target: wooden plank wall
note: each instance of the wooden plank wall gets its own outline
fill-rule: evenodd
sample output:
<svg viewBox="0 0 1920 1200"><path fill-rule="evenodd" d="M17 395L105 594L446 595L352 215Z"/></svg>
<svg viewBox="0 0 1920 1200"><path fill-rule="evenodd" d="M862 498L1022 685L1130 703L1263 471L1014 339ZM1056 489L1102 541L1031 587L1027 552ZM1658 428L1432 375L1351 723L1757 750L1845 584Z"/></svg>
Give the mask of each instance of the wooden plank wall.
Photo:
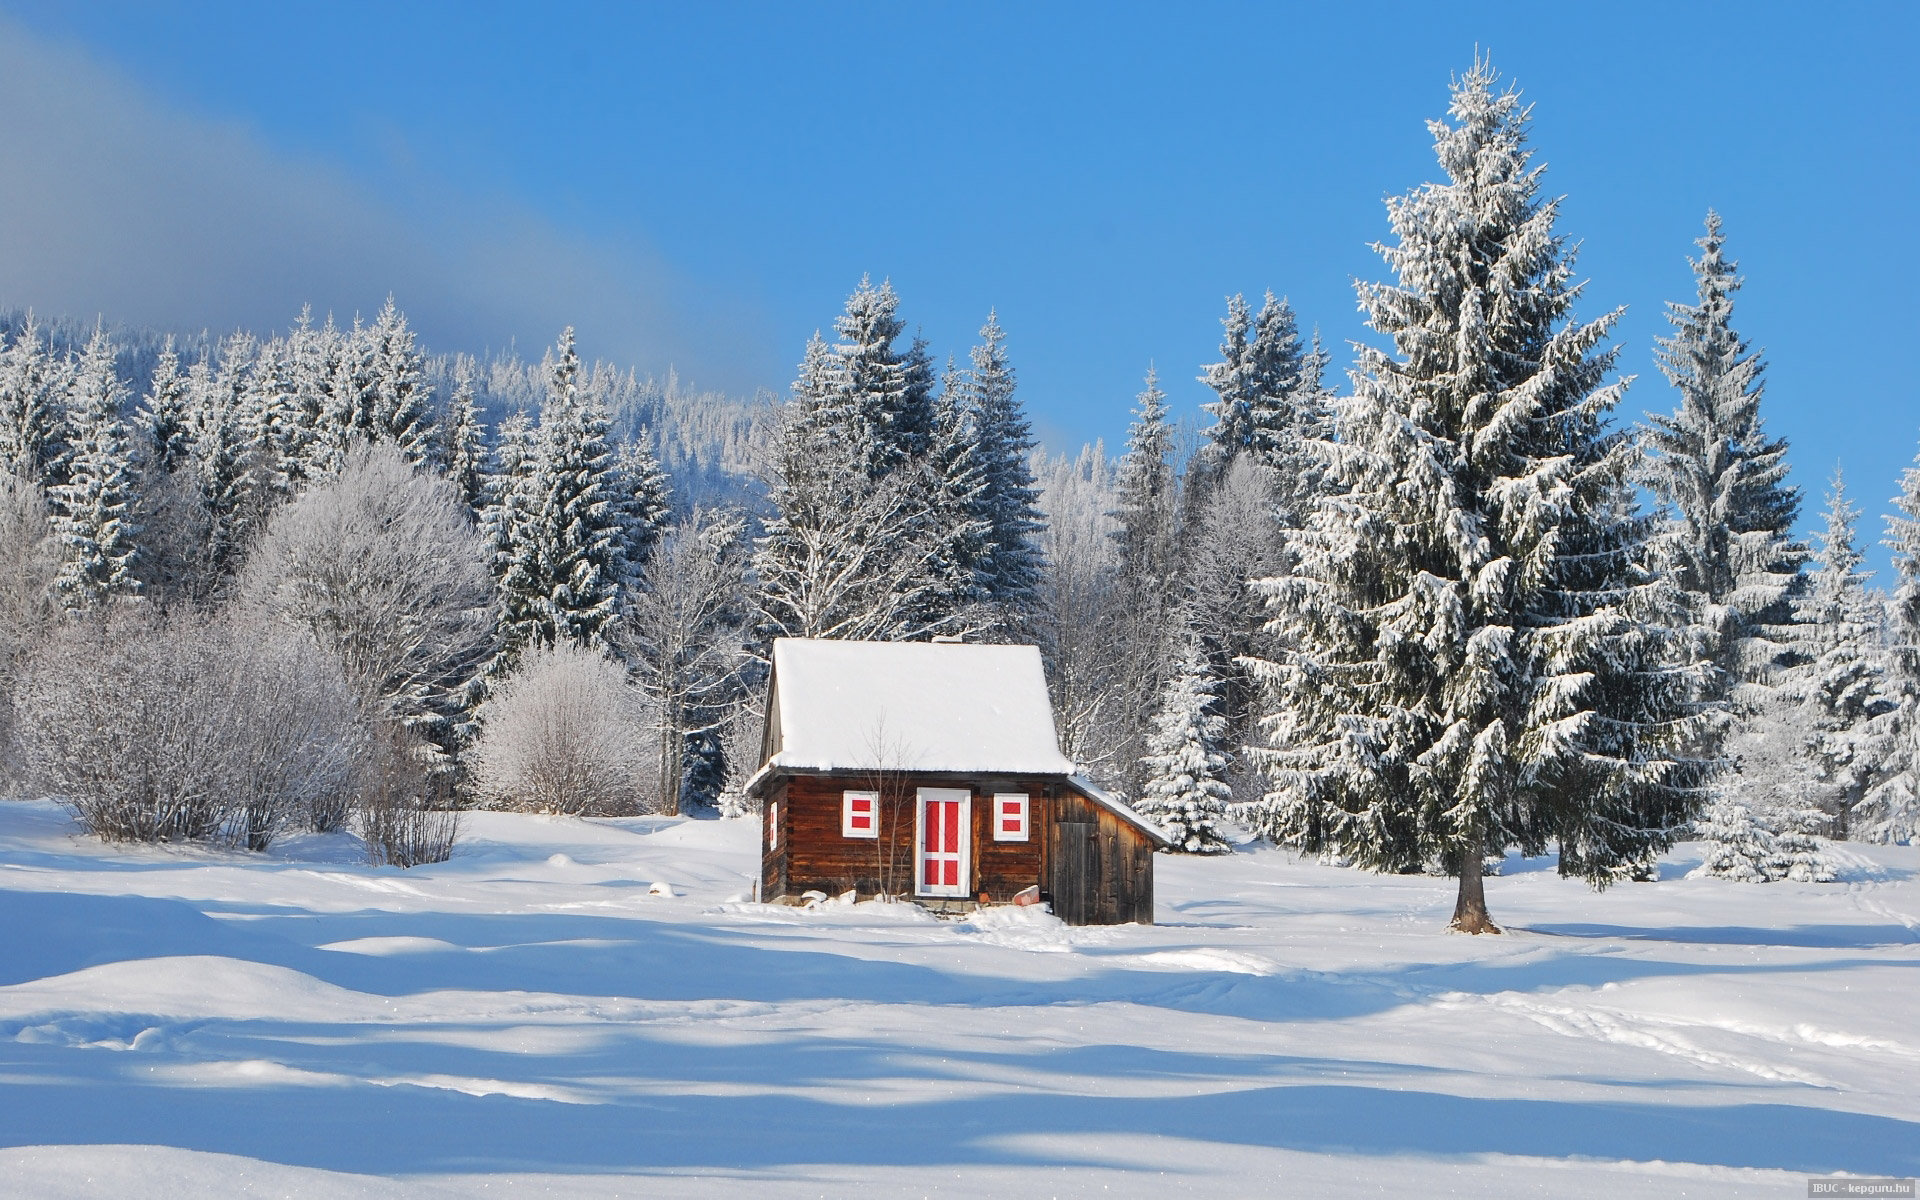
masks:
<svg viewBox="0 0 1920 1200"><path fill-rule="evenodd" d="M969 787L973 797L970 898L1005 904L1021 889L1036 885L1049 894L1056 912L1069 924L1153 923L1152 847L1145 837L1105 808L1056 783L1042 780L994 781L972 784L926 779L925 786ZM812 889L834 897L852 889L865 899L882 893L911 896L914 892L915 798L922 780L891 781L881 789L880 838L844 838L841 827L842 793L847 789L874 790L871 782L831 776L792 776L773 784L765 800L778 805L779 849L768 854L764 813L762 819L762 896L768 900L793 899ZM1025 842L995 842L992 838L992 795L997 791L1024 791L1030 796L1029 839ZM1089 843L1080 849L1061 850L1063 822Z"/></svg>
<svg viewBox="0 0 1920 1200"><path fill-rule="evenodd" d="M1054 910L1067 924L1153 923L1153 847L1146 837L1108 809L1064 788L1056 803L1048 834L1049 881L1043 885L1051 894Z"/></svg>

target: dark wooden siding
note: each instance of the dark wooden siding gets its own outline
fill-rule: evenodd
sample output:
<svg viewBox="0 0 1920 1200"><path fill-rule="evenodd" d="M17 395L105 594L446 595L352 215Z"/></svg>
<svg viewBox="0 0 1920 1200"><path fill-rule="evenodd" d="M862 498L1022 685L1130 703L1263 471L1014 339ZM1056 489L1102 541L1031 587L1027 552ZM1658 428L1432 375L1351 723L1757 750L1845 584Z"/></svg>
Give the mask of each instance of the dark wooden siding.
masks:
<svg viewBox="0 0 1920 1200"><path fill-rule="evenodd" d="M1102 806L1053 781L1006 779L971 781L942 777L909 778L881 788L880 838L848 838L842 835L842 795L845 790L874 790L872 782L846 776L796 775L770 785L765 802L779 804L780 848L767 852L767 819L762 819L762 896L768 900L795 899L812 889L833 897L853 889L864 899L883 893L910 897L915 891L915 803L919 786L967 788L973 797L969 897L1004 904L1024 888L1037 885L1050 895L1055 912L1070 924L1153 923L1152 844L1142 833ZM994 842L992 798L996 792L1025 792L1030 798L1028 841Z"/></svg>
<svg viewBox="0 0 1920 1200"><path fill-rule="evenodd" d="M1072 791L1062 789L1047 829L1047 884L1054 911L1067 924L1153 923L1153 846L1146 836L1108 809Z"/></svg>

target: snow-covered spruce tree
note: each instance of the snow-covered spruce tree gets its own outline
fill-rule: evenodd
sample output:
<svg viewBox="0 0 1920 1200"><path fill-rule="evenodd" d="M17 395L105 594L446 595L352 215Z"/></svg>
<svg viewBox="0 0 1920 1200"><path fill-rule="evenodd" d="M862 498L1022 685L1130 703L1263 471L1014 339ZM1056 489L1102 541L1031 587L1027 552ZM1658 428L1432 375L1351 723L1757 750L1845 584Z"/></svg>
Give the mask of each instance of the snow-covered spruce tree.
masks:
<svg viewBox="0 0 1920 1200"><path fill-rule="evenodd" d="M240 422L241 404L254 351L253 339L245 334L234 334L221 346L217 368L205 359L195 363L188 376L188 424L191 431L193 467L206 520L206 558L216 575L226 573L244 547L248 529L245 469L246 446Z"/></svg>
<svg viewBox="0 0 1920 1200"><path fill-rule="evenodd" d="M1694 827L1696 837L1703 843L1704 859L1697 871L1701 875L1745 882L1767 882L1772 878L1769 869L1777 857L1772 834L1750 809L1731 793L1718 792Z"/></svg>
<svg viewBox="0 0 1920 1200"><path fill-rule="evenodd" d="M930 616L956 601L990 602L991 563L994 549L988 508L986 463L981 452L979 419L967 378L949 358L940 395L934 404L933 431L927 454L919 466L928 482L926 523L936 576L949 582L950 587L935 594Z"/></svg>
<svg viewBox="0 0 1920 1200"><path fill-rule="evenodd" d="M46 486L59 480L64 454L64 433L61 402L68 385L69 368L43 341L36 320L30 314L0 355L0 471Z"/></svg>
<svg viewBox="0 0 1920 1200"><path fill-rule="evenodd" d="M569 326L547 361L548 391L529 453L511 468L495 526L501 612L502 666L509 666L526 647L568 641L603 650L618 610L618 588L625 569L621 499L612 492L607 413L601 401L580 389L580 365ZM503 440L503 456L527 453Z"/></svg>
<svg viewBox="0 0 1920 1200"><path fill-rule="evenodd" d="M135 418L146 443L146 465L150 471L162 475L171 473L191 458L192 436L188 418L187 379L181 371L173 340L170 335L166 340L151 377L149 388Z"/></svg>
<svg viewBox="0 0 1920 1200"><path fill-rule="evenodd" d="M987 600L1018 614L1030 611L1036 602L1042 563L1035 537L1041 529L1035 482L1029 463L1035 444L1028 419L1015 395L1017 380L1005 349L1005 335L997 320L997 313L992 311L980 332L981 342L971 351L971 369L965 378L966 396L973 413L973 452L981 468L982 486L975 516L986 523L985 539L990 550L980 573Z"/></svg>
<svg viewBox="0 0 1920 1200"><path fill-rule="evenodd" d="M1891 681L1898 707L1884 718L1885 777L1871 787L1850 818L1849 836L1855 840L1896 844L1910 844L1920 833L1920 457L1913 465L1902 473L1902 492L1895 500L1897 515L1889 515L1885 544L1892 549L1897 582L1887 607L1887 637L1892 659Z"/></svg>
<svg viewBox="0 0 1920 1200"><path fill-rule="evenodd" d="M1720 217L1709 211L1699 259L1691 260L1697 283L1696 305L1669 304L1668 318L1675 332L1659 341L1659 365L1681 397L1672 416L1653 416L1645 440L1650 450L1645 483L1673 512L1672 571L1700 608L1721 680L1714 695L1741 711L1759 703L1759 693L1792 658L1794 599L1808 551L1790 533L1801 503L1798 489L1787 485L1786 440L1767 437L1761 415L1764 361L1731 327L1733 296L1743 283L1725 254Z"/></svg>
<svg viewBox="0 0 1920 1200"><path fill-rule="evenodd" d="M1204 407L1215 419L1207 434L1215 455L1222 463L1245 453L1268 465L1277 465L1299 430L1301 400L1319 380L1316 365L1301 344L1291 305L1268 290L1256 319L1242 295L1230 297L1220 362L1205 366L1200 379L1215 391L1217 399Z"/></svg>
<svg viewBox="0 0 1920 1200"><path fill-rule="evenodd" d="M478 522L484 509L487 459L486 438L475 400L471 367L462 365L449 404L448 420L444 434L445 444L441 452L447 475L470 518Z"/></svg>
<svg viewBox="0 0 1920 1200"><path fill-rule="evenodd" d="M1227 722L1213 710L1217 687L1197 638L1189 637L1178 667L1163 692L1147 743L1149 752L1143 759L1147 777L1137 809L1163 827L1177 851L1192 853L1222 853L1232 850L1223 828L1230 789L1224 778L1230 760L1221 748Z"/></svg>
<svg viewBox="0 0 1920 1200"><path fill-rule="evenodd" d="M826 406L829 422L842 427L855 443L864 469L872 476L885 475L927 451L932 433L931 366L918 342L905 354L894 345L906 326L897 314L898 298L888 281L876 287L864 276L834 326L840 339L832 349Z"/></svg>
<svg viewBox="0 0 1920 1200"><path fill-rule="evenodd" d="M982 527L972 512L979 485L968 456L954 456L951 419L940 446L930 361L921 341L902 354L892 345L902 329L892 288L863 280L836 326L842 340L830 349L816 334L807 348L767 471L774 511L756 545L753 568L761 589L761 635L902 640L979 631L995 624L996 616L983 600L978 568Z"/></svg>
<svg viewBox="0 0 1920 1200"><path fill-rule="evenodd" d="M949 574L952 533L935 525L937 483L923 470L900 470L875 478L868 476L862 452L829 417L833 409L813 405L802 390L807 378L806 368L786 409L770 469L769 489L773 510L752 558L759 591L760 635L882 640L914 640L944 634L963 635L985 627L979 606L965 603L964 583Z"/></svg>
<svg viewBox="0 0 1920 1200"><path fill-rule="evenodd" d="M366 439L372 442L394 444L417 466L435 459L436 432L432 415L432 397L423 357L415 347L415 337L391 295L367 332L370 384L361 407Z"/></svg>
<svg viewBox="0 0 1920 1200"><path fill-rule="evenodd" d="M1112 683L1115 693L1114 729L1119 772L1111 785L1136 798L1145 781L1142 768L1149 726L1177 648L1173 635L1178 570L1179 500L1164 393L1158 387L1156 373L1149 367L1117 473L1114 535L1118 548L1116 629L1118 671Z"/></svg>
<svg viewBox="0 0 1920 1200"><path fill-rule="evenodd" d="M1229 297L1227 314L1222 320L1221 362L1204 365L1199 379L1214 391L1217 399L1203 406L1214 419L1207 432L1209 443L1203 453L1209 464L1221 467L1237 455L1248 452L1265 431L1260 427L1271 414L1263 410L1255 364L1252 312L1242 293Z"/></svg>
<svg viewBox="0 0 1920 1200"><path fill-rule="evenodd" d="M1178 507L1173 449L1173 431L1168 422L1164 392L1158 387L1156 370L1149 368L1138 396L1126 448L1118 467L1115 539L1119 544L1122 573L1162 592L1175 570Z"/></svg>
<svg viewBox="0 0 1920 1200"><path fill-rule="evenodd" d="M617 514L622 530L622 557L627 571L636 576L641 572L670 519L672 508L672 482L644 441L627 441L620 444L613 457L609 486L617 500Z"/></svg>
<svg viewBox="0 0 1920 1200"><path fill-rule="evenodd" d="M335 412L331 392L334 373L342 351L341 336L330 316L319 328L314 327L310 308L304 307L287 338L287 366L290 388L291 423L285 449L293 474L302 481L326 473L328 463L345 448L344 426L337 430L331 423Z"/></svg>
<svg viewBox="0 0 1920 1200"><path fill-rule="evenodd" d="M1814 571L1801 606L1799 655L1805 664L1789 672L1784 687L1797 707L1796 727L1805 741L1815 800L1836 836L1846 837L1851 812L1888 773L1890 717L1898 706L1889 683L1882 639L1883 607L1877 595L1868 591L1855 536L1859 510L1846 496L1843 477L1836 471L1828 497Z"/></svg>
<svg viewBox="0 0 1920 1200"><path fill-rule="evenodd" d="M1263 833L1311 851L1335 850L1372 869L1442 869L1459 879L1453 929L1492 933L1481 881L1485 857L1515 848L1537 855L1558 841L1561 871L1603 885L1624 875L1641 875L1685 827L1698 802L1705 765L1678 757L1696 725L1697 670L1676 661L1677 596L1640 564L1650 526L1633 511L1631 443L1607 424L1625 384L1603 382L1615 355L1602 344L1618 313L1575 323L1572 251L1554 228L1558 202L1544 198L1526 138L1530 112L1483 61L1453 84L1449 120L1429 123L1445 179L1388 202L1396 244L1377 247L1399 282L1358 288L1372 328L1392 338L1397 355L1362 344L1351 396L1335 401L1338 441L1322 444L1332 483L1296 542L1301 563L1292 574L1261 582L1277 642L1275 657L1252 665L1273 694L1267 748L1251 749L1276 786L1254 815Z"/></svg>
<svg viewBox="0 0 1920 1200"><path fill-rule="evenodd" d="M54 585L63 605L70 609L91 608L114 596L135 594L140 588L132 569L137 553L134 538L138 531L131 509L135 485L132 437L120 413L125 386L117 374L114 349L103 329L96 329L73 373L66 409L71 436L64 481L49 489L51 525L63 559Z"/></svg>
<svg viewBox="0 0 1920 1200"><path fill-rule="evenodd" d="M303 473L288 451L295 439L297 425L293 401L291 363L287 341L271 337L260 343L239 399L235 419L241 441L247 509L260 517L292 495Z"/></svg>

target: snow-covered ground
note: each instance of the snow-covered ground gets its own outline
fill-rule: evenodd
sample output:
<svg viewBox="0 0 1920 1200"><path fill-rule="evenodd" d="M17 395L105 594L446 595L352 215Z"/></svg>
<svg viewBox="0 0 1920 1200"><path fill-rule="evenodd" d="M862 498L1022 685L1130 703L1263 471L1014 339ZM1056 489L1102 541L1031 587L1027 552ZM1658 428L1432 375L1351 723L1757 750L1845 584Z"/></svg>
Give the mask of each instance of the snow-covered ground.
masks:
<svg viewBox="0 0 1920 1200"><path fill-rule="evenodd" d="M411 871L366 867L349 837L293 839L270 855L101 846L50 804L0 805L0 1192L22 1196L853 1195L1045 1196L1122 1195L1802 1196L1808 1173L1920 1174L1920 849L1850 849L1842 884L1752 886L1686 878L1687 848L1670 857L1662 881L1596 893L1518 859L1487 890L1506 937L1448 935L1449 882L1329 869L1269 849L1216 860L1158 859L1159 926L1070 930L1041 915L996 910L969 922L939 922L910 907L868 904L801 911L747 903L753 823L472 816L452 862Z"/></svg>

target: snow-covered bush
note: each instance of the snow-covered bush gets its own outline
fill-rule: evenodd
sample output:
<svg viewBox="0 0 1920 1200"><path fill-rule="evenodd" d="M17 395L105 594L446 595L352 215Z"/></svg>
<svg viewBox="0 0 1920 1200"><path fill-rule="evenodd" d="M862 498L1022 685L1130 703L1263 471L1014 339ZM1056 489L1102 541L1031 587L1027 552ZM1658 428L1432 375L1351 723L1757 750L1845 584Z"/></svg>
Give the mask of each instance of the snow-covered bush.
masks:
<svg viewBox="0 0 1920 1200"><path fill-rule="evenodd" d="M482 714L482 731L470 754L474 778L482 802L494 807L580 815L621 815L657 809L655 718L641 693L628 683L624 669L597 651L564 642L524 654L518 670L500 684Z"/></svg>
<svg viewBox="0 0 1920 1200"><path fill-rule="evenodd" d="M241 572L238 591L244 605L268 618L304 630L339 659L346 677L378 715L394 717L444 741L444 727L493 644L493 596L485 540L473 528L453 487L440 477L418 472L395 446L382 445L352 450L338 476L276 512Z"/></svg>
<svg viewBox="0 0 1920 1200"><path fill-rule="evenodd" d="M69 804L86 829L108 840L155 841L209 840L263 851L286 826L308 823L315 809L335 805L354 788L366 741L357 704L333 660L305 637L220 618L152 619L141 613L119 613L101 622L76 622L56 630L33 654L21 685L17 742L30 785Z"/></svg>

